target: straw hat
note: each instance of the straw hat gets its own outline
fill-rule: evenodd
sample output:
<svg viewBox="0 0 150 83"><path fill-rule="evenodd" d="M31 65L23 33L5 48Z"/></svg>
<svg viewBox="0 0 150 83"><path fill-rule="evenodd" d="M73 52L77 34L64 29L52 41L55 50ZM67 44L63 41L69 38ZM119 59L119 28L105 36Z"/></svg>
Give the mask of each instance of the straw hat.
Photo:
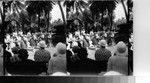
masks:
<svg viewBox="0 0 150 83"><path fill-rule="evenodd" d="M106 48L107 44L106 40L100 40L99 45L101 46L105 46Z"/></svg>
<svg viewBox="0 0 150 83"><path fill-rule="evenodd" d="M46 46L46 45L45 41L40 41L38 44L39 47L41 47L45 48Z"/></svg>

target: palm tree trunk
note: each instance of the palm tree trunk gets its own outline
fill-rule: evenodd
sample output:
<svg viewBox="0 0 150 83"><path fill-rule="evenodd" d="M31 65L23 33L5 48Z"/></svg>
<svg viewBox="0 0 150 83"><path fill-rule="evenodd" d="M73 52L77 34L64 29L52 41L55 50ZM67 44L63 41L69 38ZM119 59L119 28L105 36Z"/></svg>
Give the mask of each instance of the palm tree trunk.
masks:
<svg viewBox="0 0 150 83"><path fill-rule="evenodd" d="M38 30L40 30L40 13L38 13Z"/></svg>
<svg viewBox="0 0 150 83"><path fill-rule="evenodd" d="M103 27L103 23L104 17L103 19L104 13L103 11L102 14L101 18L102 16L101 23L102 30L104 30Z"/></svg>
<svg viewBox="0 0 150 83"><path fill-rule="evenodd" d="M49 11L47 15L48 16L47 19L47 33L49 30Z"/></svg>
<svg viewBox="0 0 150 83"><path fill-rule="evenodd" d="M62 16L63 22L64 20L64 25L66 25L64 13L60 2L59 0L58 3Z"/></svg>
<svg viewBox="0 0 150 83"><path fill-rule="evenodd" d="M124 10L127 22L128 24L128 15L124 2L124 0L121 0L122 5Z"/></svg>
<svg viewBox="0 0 150 83"><path fill-rule="evenodd" d="M113 21L112 17L112 13L111 12L109 16L110 20L110 30L112 30Z"/></svg>

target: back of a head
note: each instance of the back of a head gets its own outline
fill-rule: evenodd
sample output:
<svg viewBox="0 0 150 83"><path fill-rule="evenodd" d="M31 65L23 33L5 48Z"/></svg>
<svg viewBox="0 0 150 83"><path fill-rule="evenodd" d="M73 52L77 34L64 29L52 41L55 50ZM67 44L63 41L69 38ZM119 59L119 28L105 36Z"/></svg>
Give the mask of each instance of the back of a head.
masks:
<svg viewBox="0 0 150 83"><path fill-rule="evenodd" d="M86 49L84 48L80 48L79 52L78 53L78 57L82 60L87 58L88 54Z"/></svg>
<svg viewBox="0 0 150 83"><path fill-rule="evenodd" d="M117 43L116 48L116 55L121 56L127 56L128 54L128 49L125 43L121 41Z"/></svg>
<svg viewBox="0 0 150 83"><path fill-rule="evenodd" d="M80 47L78 46L74 46L72 49L72 50L74 53L78 53L80 51Z"/></svg>
<svg viewBox="0 0 150 83"><path fill-rule="evenodd" d="M66 45L65 44L60 42L61 43L59 43L56 45L57 53L62 55L65 54L66 54Z"/></svg>
<svg viewBox="0 0 150 83"><path fill-rule="evenodd" d="M25 49L20 49L18 52L18 57L22 60L26 60L27 59L29 55L28 56L28 51Z"/></svg>
<svg viewBox="0 0 150 83"><path fill-rule="evenodd" d="M13 54L18 54L19 49L16 47L14 47L10 50L12 50Z"/></svg>
<svg viewBox="0 0 150 83"><path fill-rule="evenodd" d="M100 40L99 43L100 47L104 48L108 45L107 44L106 40Z"/></svg>

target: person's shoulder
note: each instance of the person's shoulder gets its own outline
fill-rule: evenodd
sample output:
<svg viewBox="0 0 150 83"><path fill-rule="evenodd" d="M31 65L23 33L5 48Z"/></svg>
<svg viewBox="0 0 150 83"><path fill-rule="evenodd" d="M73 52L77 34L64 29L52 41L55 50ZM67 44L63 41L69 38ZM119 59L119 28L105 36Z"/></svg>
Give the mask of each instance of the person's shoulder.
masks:
<svg viewBox="0 0 150 83"><path fill-rule="evenodd" d="M111 53L111 51L105 48L105 50L106 52Z"/></svg>
<svg viewBox="0 0 150 83"><path fill-rule="evenodd" d="M39 53L41 51L39 49L35 51L35 53Z"/></svg>
<svg viewBox="0 0 150 83"><path fill-rule="evenodd" d="M108 59L114 61L127 61L129 59L127 57L119 56L112 56Z"/></svg>
<svg viewBox="0 0 150 83"><path fill-rule="evenodd" d="M100 51L102 49L99 48L97 49L96 50L96 51Z"/></svg>
<svg viewBox="0 0 150 83"><path fill-rule="evenodd" d="M88 58L87 57L86 61L91 62L97 62L95 60Z"/></svg>
<svg viewBox="0 0 150 83"><path fill-rule="evenodd" d="M45 51L45 52L50 53L50 51L46 50Z"/></svg>
<svg viewBox="0 0 150 83"><path fill-rule="evenodd" d="M27 59L26 62L29 62L34 63L36 61L30 60L32 59Z"/></svg>

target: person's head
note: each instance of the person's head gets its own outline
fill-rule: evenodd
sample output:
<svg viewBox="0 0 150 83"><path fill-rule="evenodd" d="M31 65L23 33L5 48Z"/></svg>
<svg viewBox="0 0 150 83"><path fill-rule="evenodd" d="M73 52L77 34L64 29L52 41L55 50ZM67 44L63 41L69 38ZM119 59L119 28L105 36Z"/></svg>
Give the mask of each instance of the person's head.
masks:
<svg viewBox="0 0 150 83"><path fill-rule="evenodd" d="M72 49L72 50L74 53L78 53L80 51L80 47L78 46L74 46Z"/></svg>
<svg viewBox="0 0 150 83"><path fill-rule="evenodd" d="M116 48L116 53L115 51L116 55L121 56L127 56L128 54L128 49L125 43L121 41L117 43Z"/></svg>
<svg viewBox="0 0 150 83"><path fill-rule="evenodd" d="M57 52L57 54L62 55L66 54L66 44L60 42L60 44L59 42L56 46Z"/></svg>
<svg viewBox="0 0 150 83"><path fill-rule="evenodd" d="M78 52L78 57L82 60L87 58L88 54L86 49L82 48L80 48Z"/></svg>
<svg viewBox="0 0 150 83"><path fill-rule="evenodd" d="M28 56L28 51L25 49L20 49L18 52L18 57L22 60L26 60L27 59L29 55Z"/></svg>
<svg viewBox="0 0 150 83"><path fill-rule="evenodd" d="M47 46L46 45L45 41L40 41L38 44L38 46L42 49L43 49Z"/></svg>
<svg viewBox="0 0 150 83"><path fill-rule="evenodd" d="M107 44L106 40L100 40L99 42L99 46L103 48L104 48L108 45Z"/></svg>
<svg viewBox="0 0 150 83"><path fill-rule="evenodd" d="M14 47L11 49L13 54L18 54L19 49L16 47Z"/></svg>

